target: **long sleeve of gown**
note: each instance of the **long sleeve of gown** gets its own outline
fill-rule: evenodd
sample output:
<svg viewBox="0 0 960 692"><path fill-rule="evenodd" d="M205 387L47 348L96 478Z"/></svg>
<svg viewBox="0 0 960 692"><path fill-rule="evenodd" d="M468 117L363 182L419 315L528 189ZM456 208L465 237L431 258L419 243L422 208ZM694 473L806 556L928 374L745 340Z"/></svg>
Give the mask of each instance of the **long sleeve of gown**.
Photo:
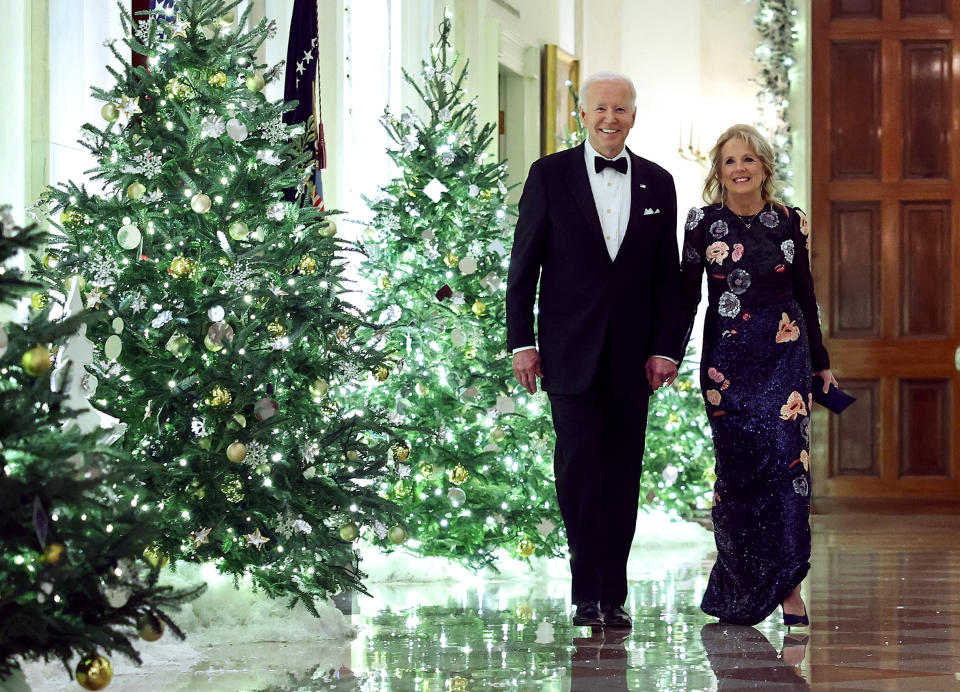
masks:
<svg viewBox="0 0 960 692"><path fill-rule="evenodd" d="M704 213L698 208L694 207L688 213L685 225L685 232L681 255L681 266L679 290L679 298L677 302L678 314L678 333L683 338L681 354L685 352L690 339L696 314L701 298L702 277L705 265L704 250Z"/></svg>
<svg viewBox="0 0 960 692"><path fill-rule="evenodd" d="M823 344L822 332L820 326L818 306L815 294L808 247L809 231L806 218L798 209L793 209L793 221L792 225L794 246L795 250L792 275L794 296L803 313L806 324L813 371L819 371L830 367L828 352Z"/></svg>

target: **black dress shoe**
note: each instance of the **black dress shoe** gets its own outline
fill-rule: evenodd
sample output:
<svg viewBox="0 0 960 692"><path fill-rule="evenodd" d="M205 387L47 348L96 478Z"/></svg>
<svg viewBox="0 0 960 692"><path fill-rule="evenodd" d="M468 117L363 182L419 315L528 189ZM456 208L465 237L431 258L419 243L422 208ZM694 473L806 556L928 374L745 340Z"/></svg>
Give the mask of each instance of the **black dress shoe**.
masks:
<svg viewBox="0 0 960 692"><path fill-rule="evenodd" d="M574 626L582 626L601 627L603 622L598 604L596 602L580 603L578 605L572 621Z"/></svg>
<svg viewBox="0 0 960 692"><path fill-rule="evenodd" d="M604 627L617 628L624 628L628 629L632 628L632 620L628 613L620 606L604 605L602 609L603 622Z"/></svg>

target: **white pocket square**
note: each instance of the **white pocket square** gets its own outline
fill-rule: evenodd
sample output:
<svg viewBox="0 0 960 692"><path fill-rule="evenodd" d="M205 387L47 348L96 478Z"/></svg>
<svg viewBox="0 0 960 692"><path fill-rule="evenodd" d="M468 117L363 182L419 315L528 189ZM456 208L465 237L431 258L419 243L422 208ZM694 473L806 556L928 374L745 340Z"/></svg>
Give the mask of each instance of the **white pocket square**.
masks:
<svg viewBox="0 0 960 692"><path fill-rule="evenodd" d="M646 208L644 212L644 215L648 215L659 214L661 210L657 209Z"/></svg>

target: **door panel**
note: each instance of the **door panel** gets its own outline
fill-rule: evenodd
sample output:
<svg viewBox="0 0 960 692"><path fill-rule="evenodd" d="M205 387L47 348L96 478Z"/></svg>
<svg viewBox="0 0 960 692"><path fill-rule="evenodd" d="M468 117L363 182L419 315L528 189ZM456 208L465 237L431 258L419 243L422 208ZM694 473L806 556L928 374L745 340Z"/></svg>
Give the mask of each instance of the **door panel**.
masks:
<svg viewBox="0 0 960 692"><path fill-rule="evenodd" d="M815 491L818 497L903 497L960 499L960 378L954 358L960 343L960 151L960 86L953 73L960 64L960 29L950 19L960 16L960 0L836 0L811 3L813 56L812 105L812 190L811 245L818 298L824 313L823 326L833 368L842 386L858 397L857 403L838 417L818 410L813 414Z"/></svg>

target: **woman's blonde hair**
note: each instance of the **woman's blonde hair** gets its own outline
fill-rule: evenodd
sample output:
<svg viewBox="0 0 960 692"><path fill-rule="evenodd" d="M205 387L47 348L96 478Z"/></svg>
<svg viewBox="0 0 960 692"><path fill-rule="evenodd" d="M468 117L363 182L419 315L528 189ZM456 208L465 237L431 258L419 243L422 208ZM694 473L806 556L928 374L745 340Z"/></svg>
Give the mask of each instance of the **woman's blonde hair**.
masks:
<svg viewBox="0 0 960 692"><path fill-rule="evenodd" d="M710 154L711 167L703 188L703 200L709 204L725 202L725 194L721 181L720 172L722 164L721 151L728 141L738 137L743 140L751 151L755 153L763 166L764 180L761 187L761 194L764 202L772 202L776 200L778 185L774 177L775 154L771 145L757 129L752 126L744 124L736 124L727 129L718 139Z"/></svg>

